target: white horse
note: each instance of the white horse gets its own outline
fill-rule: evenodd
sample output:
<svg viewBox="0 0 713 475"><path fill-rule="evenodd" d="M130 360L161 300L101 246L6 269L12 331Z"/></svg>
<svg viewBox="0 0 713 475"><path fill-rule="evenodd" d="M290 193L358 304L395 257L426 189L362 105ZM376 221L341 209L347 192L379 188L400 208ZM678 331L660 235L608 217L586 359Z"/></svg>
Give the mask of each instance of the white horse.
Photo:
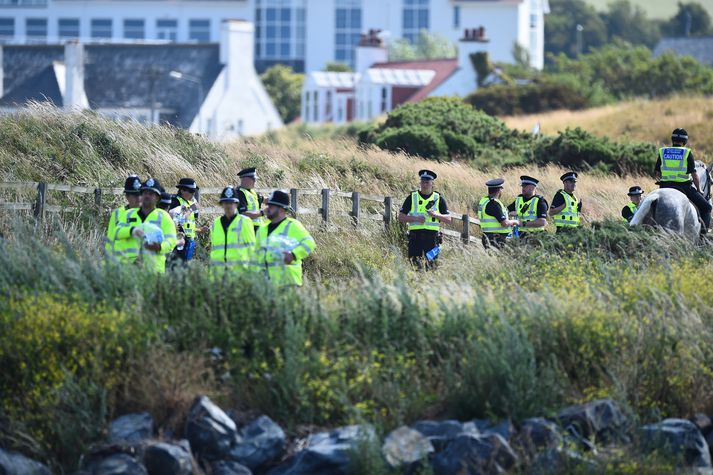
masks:
<svg viewBox="0 0 713 475"><path fill-rule="evenodd" d="M665 188L656 190L648 194L642 202L630 223L631 226L642 225L660 226L665 229L677 234L684 235L693 240L698 239L702 226L697 209L683 193L674 189ZM710 168L700 161L696 161L696 170L699 177L701 189L706 199L710 202L711 198L711 181Z"/></svg>

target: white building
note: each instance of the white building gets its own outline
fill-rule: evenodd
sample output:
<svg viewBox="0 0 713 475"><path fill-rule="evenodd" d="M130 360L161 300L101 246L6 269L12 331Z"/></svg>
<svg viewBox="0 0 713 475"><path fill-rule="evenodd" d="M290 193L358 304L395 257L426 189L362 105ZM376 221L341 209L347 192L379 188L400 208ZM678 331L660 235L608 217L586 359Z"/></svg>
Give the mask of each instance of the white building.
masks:
<svg viewBox="0 0 713 475"><path fill-rule="evenodd" d="M481 52L490 53L491 41L486 37L484 28L466 29L458 44L458 58L387 62L388 53L380 39L378 30L364 35L356 51L356 73L313 72L306 75L302 95L302 122L311 124L344 123L354 120L369 120L391 111L400 104L417 102L427 97L442 96L464 97L477 89L477 76L471 60L471 55Z"/></svg>
<svg viewBox="0 0 713 475"><path fill-rule="evenodd" d="M136 120L143 123L168 123L217 140L260 134L283 125L278 113L258 77L253 65L253 24L238 20L226 20L221 23L220 42L200 44L84 43L74 40L61 45L0 45L0 112L10 112L26 106L29 101L49 102L68 110L92 109L103 115L120 120Z"/></svg>
<svg viewBox="0 0 713 475"><path fill-rule="evenodd" d="M98 41L153 40L184 42L217 42L220 38L220 26L225 19L241 18L255 24L255 65L259 72L275 62L289 64L297 71L323 70L326 63L335 61L355 65L354 50L358 43L360 33L369 29L378 29L389 32L390 38L416 39L421 29L439 33L456 42L464 29L482 25L489 32L492 44L491 58L496 61L512 61L512 50L516 41L529 52L532 66L542 68L544 60L544 16L548 11L548 0L240 0L0 0L0 41L19 43L57 43L78 38L84 43Z"/></svg>

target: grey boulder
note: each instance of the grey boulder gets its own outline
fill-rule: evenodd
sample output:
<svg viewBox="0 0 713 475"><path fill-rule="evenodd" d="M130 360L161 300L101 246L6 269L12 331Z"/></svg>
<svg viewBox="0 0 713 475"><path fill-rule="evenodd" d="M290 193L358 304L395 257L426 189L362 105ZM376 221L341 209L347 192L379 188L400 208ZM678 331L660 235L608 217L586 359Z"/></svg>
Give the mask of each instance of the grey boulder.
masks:
<svg viewBox="0 0 713 475"><path fill-rule="evenodd" d="M47 467L41 463L26 457L19 453L0 449L0 474L17 475L51 475L51 473Z"/></svg>
<svg viewBox="0 0 713 475"><path fill-rule="evenodd" d="M602 443L621 442L628 442L628 420L615 401L608 399L602 399L589 402L584 404L571 406L562 409L558 415L558 421L565 430L588 446L591 439Z"/></svg>
<svg viewBox="0 0 713 475"><path fill-rule="evenodd" d="M230 452L229 458L253 470L268 463L273 462L279 459L285 451L286 443L286 437L284 432L280 426L266 416L261 416L240 430L239 435L242 440L235 445Z"/></svg>
<svg viewBox="0 0 713 475"><path fill-rule="evenodd" d="M419 421L413 424L412 428L420 433L427 438L434 448L436 452L443 450L449 442L453 440L464 432L472 432L477 433L477 427L472 423L466 426L462 423L456 420L432 421L424 420L426 421Z"/></svg>
<svg viewBox="0 0 713 475"><path fill-rule="evenodd" d="M198 458L209 461L220 460L228 458L230 451L240 440L235 422L206 396L201 396L194 403L187 418L185 436L188 440L192 449Z"/></svg>
<svg viewBox="0 0 713 475"><path fill-rule="evenodd" d="M109 444L122 443L137 443L151 438L153 434L153 429L154 425L152 416L148 413L144 412L145 413L131 414L124 415L111 422L107 439Z"/></svg>
<svg viewBox="0 0 713 475"><path fill-rule="evenodd" d="M117 453L95 461L85 470L93 475L148 475L145 467L130 455L123 453Z"/></svg>
<svg viewBox="0 0 713 475"><path fill-rule="evenodd" d="M448 444L444 450L434 457L432 463L435 473L442 475L450 475L457 474L468 475L499 474L504 473L514 467L517 462L517 456L504 438L493 432L488 434L462 434Z"/></svg>
<svg viewBox="0 0 713 475"><path fill-rule="evenodd" d="M531 455L542 449L557 447L562 443L563 439L558 427L555 423L543 418L531 418L523 421L519 432L515 440L519 446L523 448L525 452Z"/></svg>
<svg viewBox="0 0 713 475"><path fill-rule="evenodd" d="M696 425L690 421L683 419L666 419L655 424L646 425L641 428L641 442L644 449L650 451L656 450L667 452L672 456L679 459L686 465L702 468L711 468L711 456L707 442Z"/></svg>
<svg viewBox="0 0 713 475"><path fill-rule="evenodd" d="M190 452L183 447L163 442L159 442L146 447L143 458L144 463L149 475L190 475L193 471L193 461Z"/></svg>
<svg viewBox="0 0 713 475"><path fill-rule="evenodd" d="M406 426L402 426L389 434L386 438L382 447L382 452L388 464L394 468L415 464L424 459L434 452L434 447L427 437L420 432Z"/></svg>
<svg viewBox="0 0 713 475"><path fill-rule="evenodd" d="M253 475L250 469L234 461L217 461L212 466L212 475Z"/></svg>

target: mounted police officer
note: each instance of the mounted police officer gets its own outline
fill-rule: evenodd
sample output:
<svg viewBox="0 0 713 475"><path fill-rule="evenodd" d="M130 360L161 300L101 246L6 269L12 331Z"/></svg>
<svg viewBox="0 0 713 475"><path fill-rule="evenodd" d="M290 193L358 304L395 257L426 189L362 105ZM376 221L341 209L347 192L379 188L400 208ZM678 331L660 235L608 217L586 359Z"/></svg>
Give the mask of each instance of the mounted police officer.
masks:
<svg viewBox="0 0 713 475"><path fill-rule="evenodd" d="M485 184L488 189L488 196L482 197L479 201L477 209L478 217L483 235L482 239L483 245L486 249L492 246L496 248L501 248L505 242L513 227L521 224L518 220L512 220L508 219L508 211L506 207L500 200L505 180L502 178L490 179Z"/></svg>
<svg viewBox="0 0 713 475"><path fill-rule="evenodd" d="M141 183L140 178L136 175L131 175L125 180L124 189L124 194L127 204L116 209L111 213L107 229L105 245L105 253L107 257L112 257L116 259L120 262L133 262L138 255L132 247L127 245L127 241L118 238L118 231L122 228L128 228L127 215L129 210L138 208L141 203L141 197L140 193Z"/></svg>
<svg viewBox="0 0 713 475"><path fill-rule="evenodd" d="M644 192L641 187L637 186L633 186L629 188L628 195L630 202L622 208L621 214L623 219L624 219L628 222L630 222L636 212L637 212L642 199Z"/></svg>
<svg viewBox="0 0 713 475"><path fill-rule="evenodd" d="M695 161L691 149L686 147L688 140L688 134L683 128L677 128L671 133L672 146L660 148L654 172L660 188L672 188L683 192L697 208L704 225L701 232L706 233L710 227L711 221L711 205L702 194L700 179L695 167Z"/></svg>
<svg viewBox="0 0 713 475"><path fill-rule="evenodd" d="M576 172L571 171L562 175L560 178L563 183L563 189L558 190L554 196L551 204L549 214L553 217L557 232L562 232L574 229L581 225L581 219L582 201L574 194L578 175Z"/></svg>
<svg viewBox="0 0 713 475"><path fill-rule="evenodd" d="M240 201L239 206L239 213L251 219L256 230L264 221L264 212L261 208L263 201L263 197L254 191L257 179L257 175L256 168L246 168L237 173L240 179L240 183L238 197Z"/></svg>
<svg viewBox="0 0 713 475"><path fill-rule="evenodd" d="M174 197L170 207L172 217L176 223L179 233L183 235L185 243L182 249L176 251L174 256L182 261L190 261L193 257L195 249L195 239L197 231L197 224L199 205L194 196L199 189L194 179L190 178L181 178L176 186L178 192Z"/></svg>
<svg viewBox="0 0 713 475"><path fill-rule="evenodd" d="M518 229L520 237L524 238L535 233L544 233L547 222L548 203L543 196L534 194L540 181L530 176L520 176L522 193L516 197L515 201L508 206L509 215L516 218L521 223Z"/></svg>
<svg viewBox="0 0 713 475"><path fill-rule="evenodd" d="M407 224L408 228L408 255L413 265L420 269L424 269L423 260L424 256L440 244L440 222L451 222L446 201L442 194L433 190L433 183L438 174L430 170L423 169L418 172L420 183L419 190L413 190L406 199L399 211L398 218L399 222ZM426 260L426 269L430 269L437 258L437 254L431 261Z"/></svg>

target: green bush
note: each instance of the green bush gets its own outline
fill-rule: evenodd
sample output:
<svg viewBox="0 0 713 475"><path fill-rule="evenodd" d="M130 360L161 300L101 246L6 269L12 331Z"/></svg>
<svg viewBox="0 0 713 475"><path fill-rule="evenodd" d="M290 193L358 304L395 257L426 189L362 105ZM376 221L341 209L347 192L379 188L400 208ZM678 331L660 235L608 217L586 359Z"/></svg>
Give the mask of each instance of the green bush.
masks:
<svg viewBox="0 0 713 475"><path fill-rule="evenodd" d="M453 132L449 130L443 131L443 136L450 156L465 159L471 159L475 157L478 152L478 146L474 140L469 136Z"/></svg>
<svg viewBox="0 0 713 475"><path fill-rule="evenodd" d="M404 126L406 127L385 129L378 134L376 140L376 145L383 149L394 151L402 151L411 155L417 155L425 158L438 159L445 157L448 153L448 149L442 135L438 131L433 128L421 126Z"/></svg>

